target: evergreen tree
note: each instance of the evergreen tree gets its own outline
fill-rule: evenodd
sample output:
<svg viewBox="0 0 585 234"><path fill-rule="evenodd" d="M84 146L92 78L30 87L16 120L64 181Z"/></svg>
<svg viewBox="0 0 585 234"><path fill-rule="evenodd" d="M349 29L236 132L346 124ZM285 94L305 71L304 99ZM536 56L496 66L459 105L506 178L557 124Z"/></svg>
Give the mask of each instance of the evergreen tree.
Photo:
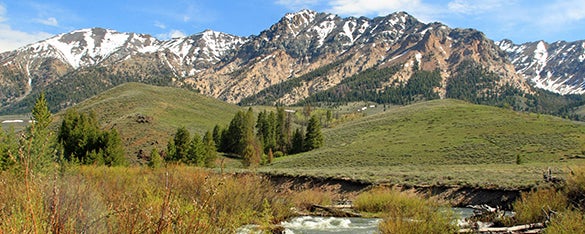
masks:
<svg viewBox="0 0 585 234"><path fill-rule="evenodd" d="M185 164L186 163L198 166L204 166L205 162L206 154L205 146L203 144L201 137L196 133L194 133L191 139L191 141L189 151L187 156L187 160L185 160Z"/></svg>
<svg viewBox="0 0 585 234"><path fill-rule="evenodd" d="M175 151L174 155L169 155L171 161L180 162L187 162L189 157L188 158L189 151L191 147L191 139L189 131L183 126L178 128L176 133L173 139L174 139Z"/></svg>
<svg viewBox="0 0 585 234"><path fill-rule="evenodd" d="M273 162L274 158L273 152L271 148L270 148L267 155L267 163L270 164Z"/></svg>
<svg viewBox="0 0 585 234"><path fill-rule="evenodd" d="M305 142L304 144L305 138L305 134L303 130L304 129L299 128L295 130L295 131L292 138L292 147L290 152L291 154L295 154L303 152L305 148Z"/></svg>
<svg viewBox="0 0 585 234"><path fill-rule="evenodd" d="M321 128L320 123L316 116L314 114L309 121L307 128L307 130L305 140L305 150L308 151L319 148L323 145L324 140L321 132Z"/></svg>
<svg viewBox="0 0 585 234"><path fill-rule="evenodd" d="M217 150L215 146L215 144L213 140L213 136L211 132L207 131L203 138L203 143L205 150L205 166L208 167L214 167L215 165L215 161L217 157Z"/></svg>
<svg viewBox="0 0 585 234"><path fill-rule="evenodd" d="M216 124L213 130L213 140L216 148L219 149L220 149L221 145L222 134L223 130L220 126Z"/></svg>
<svg viewBox="0 0 585 234"><path fill-rule="evenodd" d="M101 152L101 156L104 160L104 164L108 166L118 166L125 165L126 161L124 155L124 149L122 141L119 136L118 132L114 129L104 132L101 137L101 144L103 148Z"/></svg>
<svg viewBox="0 0 585 234"><path fill-rule="evenodd" d="M16 153L18 152L19 146L16 138L16 134L13 128L7 133L3 130L0 125L0 171L5 170L14 166L16 162Z"/></svg>
<svg viewBox="0 0 585 234"><path fill-rule="evenodd" d="M242 164L246 167L253 168L257 167L260 163L261 162L262 148L258 140L254 138L251 138L249 142L247 142L245 147L242 153L243 161L242 159Z"/></svg>
<svg viewBox="0 0 585 234"><path fill-rule="evenodd" d="M276 149L286 154L287 154L290 148L290 134L291 130L290 129L291 125L289 116L288 115L282 107L278 107L280 108L277 108L276 135L277 133L276 140L276 145L277 143Z"/></svg>
<svg viewBox="0 0 585 234"><path fill-rule="evenodd" d="M20 154L21 160L28 160L28 166L36 172L47 170L49 165L55 161L55 141L53 133L47 128L52 121L52 118L44 93L42 93L37 99L32 110L32 124L27 129L27 134L26 139L21 139L21 147L24 147Z"/></svg>
<svg viewBox="0 0 585 234"><path fill-rule="evenodd" d="M119 135L115 129L108 131L100 131L96 118L94 114L79 113L73 109L69 109L65 114L58 135L58 139L63 150L63 158L70 162L78 162L84 164L92 164L113 166L126 164L123 145Z"/></svg>
<svg viewBox="0 0 585 234"><path fill-rule="evenodd" d="M45 99L45 95L42 91L34 106L32 110L33 123L34 127L37 131L44 131L49 125L52 121L52 117L48 107L47 100Z"/></svg>
<svg viewBox="0 0 585 234"><path fill-rule="evenodd" d="M162 166L164 162L160 154L156 148L153 148L150 155L150 159L148 163L148 165L149 167L154 169L159 168Z"/></svg>
<svg viewBox="0 0 585 234"><path fill-rule="evenodd" d="M167 162L173 161L173 160L175 156L177 151L175 143L174 138L171 138L167 144L167 146L165 154L164 161L169 161Z"/></svg>

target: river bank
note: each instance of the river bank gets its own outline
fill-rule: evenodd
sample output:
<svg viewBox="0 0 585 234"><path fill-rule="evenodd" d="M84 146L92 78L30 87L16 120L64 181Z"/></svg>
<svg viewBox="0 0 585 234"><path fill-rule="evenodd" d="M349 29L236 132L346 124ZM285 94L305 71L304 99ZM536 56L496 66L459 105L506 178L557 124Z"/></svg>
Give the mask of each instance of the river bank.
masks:
<svg viewBox="0 0 585 234"><path fill-rule="evenodd" d="M319 177L279 175L264 173L263 176L267 178L277 187L282 189L297 190L312 188L318 188L329 191L334 191L338 193L340 204L351 202L351 198L360 192L365 191L373 187L390 187L398 189L405 192L413 192L427 198L433 198L445 202L454 207L463 207L473 205L488 205L492 207L499 207L503 209L507 209L511 208L512 203L519 198L522 192L530 191L527 189L513 189L483 188L464 186L426 185L413 186L382 184L376 184L367 182L336 178L323 178Z"/></svg>

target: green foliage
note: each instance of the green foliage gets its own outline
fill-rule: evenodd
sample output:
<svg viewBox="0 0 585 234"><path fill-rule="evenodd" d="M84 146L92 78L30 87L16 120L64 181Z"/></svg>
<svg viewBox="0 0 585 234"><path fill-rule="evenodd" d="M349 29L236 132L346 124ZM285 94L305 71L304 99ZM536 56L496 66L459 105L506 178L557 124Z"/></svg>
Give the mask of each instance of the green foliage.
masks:
<svg viewBox="0 0 585 234"><path fill-rule="evenodd" d="M56 112L90 98L118 85L130 82L141 82L147 84L162 86L173 86L172 78L174 77L173 73L166 65L158 64L155 66L147 65L135 70L136 72L129 73L128 71L118 69L114 66L110 67L94 67L82 68L66 74L60 78L60 82L53 82L43 89L33 90L31 94L26 96L22 100L7 107L1 109L1 113L27 113L32 107L40 92L44 92L48 101L52 111ZM32 80L44 80L44 77L39 77ZM27 87L23 84L22 87ZM26 79L21 80L26 81Z"/></svg>
<svg viewBox="0 0 585 234"><path fill-rule="evenodd" d="M324 139L321 132L321 125L319 120L314 114L309 121L307 128L307 130L304 142L305 146L304 147L304 151L310 151L314 149L320 148L323 144L324 143Z"/></svg>
<svg viewBox="0 0 585 234"><path fill-rule="evenodd" d="M45 98L45 94L41 93L34 106L32 110L32 115L34 122L34 127L35 127L37 131L44 131L49 125L52 121L52 117L46 100Z"/></svg>
<svg viewBox="0 0 585 234"><path fill-rule="evenodd" d="M299 128L295 130L295 131L292 138L292 147L290 153L291 154L297 154L305 151L305 134L303 129L301 128Z"/></svg>
<svg viewBox="0 0 585 234"><path fill-rule="evenodd" d="M200 166L204 166L205 164L206 152L207 154L205 147L201 138L197 133L194 133L192 138L191 139L190 145L187 157L186 163L188 164Z"/></svg>
<svg viewBox="0 0 585 234"><path fill-rule="evenodd" d="M585 213L582 211L578 211L573 210L561 213L552 217L551 222L547 226L544 233L551 234L558 234L581 233L585 233Z"/></svg>
<svg viewBox="0 0 585 234"><path fill-rule="evenodd" d="M153 169L157 169L162 167L164 163L164 161L159 152L156 148L153 148L150 155L150 159L148 163L148 166Z"/></svg>
<svg viewBox="0 0 585 234"><path fill-rule="evenodd" d="M513 204L513 208L516 213L514 217L516 221L521 224L540 223L544 223L550 214L567 211L567 197L561 192L554 189L541 189L523 194L522 197Z"/></svg>
<svg viewBox="0 0 585 234"><path fill-rule="evenodd" d="M217 150L213 137L212 133L209 131L207 131L202 140L203 140L204 154L204 159L203 159L205 168L206 167L214 167L215 165L215 161L217 157Z"/></svg>
<svg viewBox="0 0 585 234"><path fill-rule="evenodd" d="M18 152L19 146L16 136L16 133L12 130L6 133L0 126L0 171L6 170L14 166L17 161L16 157Z"/></svg>
<svg viewBox="0 0 585 234"><path fill-rule="evenodd" d="M433 202L416 196L417 195L404 193L393 189L381 188L375 188L357 196L353 204L356 210L364 212L377 213L382 213L384 219L379 225L380 233L456 233L458 228L454 221L454 217L453 213Z"/></svg>
<svg viewBox="0 0 585 234"><path fill-rule="evenodd" d="M577 123L550 116L515 112L500 108L471 104L455 100L435 100L402 107L392 107L386 111L342 123L322 131L325 141L324 147L295 156L283 157L260 170L267 172L341 178L350 178L380 183L403 184L413 185L415 184L500 187L507 188L529 187L543 180L541 171L549 167L557 168L585 164L584 160L568 157L568 155L582 155L582 147L585 143L585 127ZM522 155L522 164L515 165L516 155Z"/></svg>
<svg viewBox="0 0 585 234"><path fill-rule="evenodd" d="M58 177L34 177L26 183L18 175L11 173L0 173L0 208L0 233L6 233L236 233L239 227L249 224L275 224L293 215L291 211L291 200L296 194L277 193L278 189L263 177L254 175L241 175L217 174L193 167L171 165L167 168L155 169L136 167L123 168L115 167L75 166L65 171Z"/></svg>
<svg viewBox="0 0 585 234"><path fill-rule="evenodd" d="M68 109L61 124L58 135L58 140L62 146L64 151L64 158L70 162L78 162L84 164L104 164L110 166L124 165L126 162L124 155L124 149L120 138L116 130L104 131L99 128L95 115L91 114L80 113L73 109Z"/></svg>
<svg viewBox="0 0 585 234"><path fill-rule="evenodd" d="M339 60L324 66L316 69L306 74L299 77L290 78L285 81L269 87L263 90L258 93L251 96L245 98L240 101L239 105L243 106L256 105L275 105L277 100L285 95L289 93L295 88L302 86L303 83L311 81L319 77L323 77L333 70L334 68L347 61L347 59L339 59Z"/></svg>
<svg viewBox="0 0 585 234"><path fill-rule="evenodd" d="M192 140L189 131L183 126L178 128L174 136L173 140L175 147L175 154L169 156L168 160L176 162L181 162L188 163L189 161L189 156L190 152L189 152L192 148L191 144Z"/></svg>
<svg viewBox="0 0 585 234"><path fill-rule="evenodd" d="M177 131L172 139L170 139L167 145L167 157L164 159L168 162L175 162L204 167L211 167L215 166L215 161L217 154L211 131L207 131L203 139L196 133L191 134L185 127L179 127Z"/></svg>
<svg viewBox="0 0 585 234"><path fill-rule="evenodd" d="M431 71L416 70L405 84L396 82L391 85L387 85L393 75L400 71L400 66L385 68L380 69L376 67L368 69L351 77L345 79L335 86L327 90L316 93L297 104L304 105L307 103L332 103L364 101L368 101L380 103L405 104L426 100L438 99L439 96L434 89L441 86L441 78L439 70Z"/></svg>
<svg viewBox="0 0 585 234"><path fill-rule="evenodd" d="M576 168L572 170L570 176L567 178L567 182L565 188L568 200L572 206L577 208L585 212L585 166L581 166Z"/></svg>

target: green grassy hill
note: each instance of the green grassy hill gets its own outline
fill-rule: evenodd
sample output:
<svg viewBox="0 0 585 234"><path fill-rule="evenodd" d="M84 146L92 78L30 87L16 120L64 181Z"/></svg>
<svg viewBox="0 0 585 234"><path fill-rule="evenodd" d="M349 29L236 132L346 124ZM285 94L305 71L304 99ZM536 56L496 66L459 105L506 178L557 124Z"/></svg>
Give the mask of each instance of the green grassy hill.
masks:
<svg viewBox="0 0 585 234"><path fill-rule="evenodd" d="M75 106L79 112L94 112L105 129L116 128L119 132L126 146L128 157L134 162L138 152L141 148L146 154L150 154L150 150L154 147L161 149L165 148L168 140L176 131L178 127L185 126L192 132L198 132L201 136L208 130L212 130L216 123L227 125L237 111L239 107L183 89L167 87L161 87L135 83L126 83L89 99ZM56 124L62 122L57 117Z"/></svg>
<svg viewBox="0 0 585 234"><path fill-rule="evenodd" d="M491 187L523 187L533 185L542 179L542 173L550 167L556 173L565 173L571 165L585 163L581 158L585 149L585 125L550 116L533 114L521 113L499 108L472 104L454 100L436 100L397 108L342 124L332 129L324 130L326 144L323 148L303 154L281 158L261 171L296 175L307 175L355 179L381 183L418 184L440 184Z"/></svg>

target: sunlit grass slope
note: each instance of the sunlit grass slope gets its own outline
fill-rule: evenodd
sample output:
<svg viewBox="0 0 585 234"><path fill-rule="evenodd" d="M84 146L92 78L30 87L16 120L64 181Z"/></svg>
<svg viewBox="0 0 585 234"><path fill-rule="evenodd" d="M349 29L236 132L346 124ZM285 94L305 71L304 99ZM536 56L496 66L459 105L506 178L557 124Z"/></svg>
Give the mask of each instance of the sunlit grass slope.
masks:
<svg viewBox="0 0 585 234"><path fill-rule="evenodd" d="M227 125L237 111L239 107L183 89L167 87L161 87L135 83L127 83L114 88L81 103L75 107L81 112L95 112L99 122L106 128L117 128L127 148L128 158L133 159L141 148L148 155L152 148L164 149L168 140L176 131L178 127L185 126L192 132L196 132L202 136L208 130L212 130L215 124Z"/></svg>
<svg viewBox="0 0 585 234"><path fill-rule="evenodd" d="M531 186L542 179L542 172L550 167L554 172L565 173L571 165L585 163L581 158L585 146L585 125L550 116L515 112L505 109L471 104L454 100L437 100L391 109L385 112L342 124L332 129L324 130L325 146L320 149L306 153L282 158L261 170L296 175L311 175L329 177L342 177L381 183L466 185L486 187L517 187Z"/></svg>

